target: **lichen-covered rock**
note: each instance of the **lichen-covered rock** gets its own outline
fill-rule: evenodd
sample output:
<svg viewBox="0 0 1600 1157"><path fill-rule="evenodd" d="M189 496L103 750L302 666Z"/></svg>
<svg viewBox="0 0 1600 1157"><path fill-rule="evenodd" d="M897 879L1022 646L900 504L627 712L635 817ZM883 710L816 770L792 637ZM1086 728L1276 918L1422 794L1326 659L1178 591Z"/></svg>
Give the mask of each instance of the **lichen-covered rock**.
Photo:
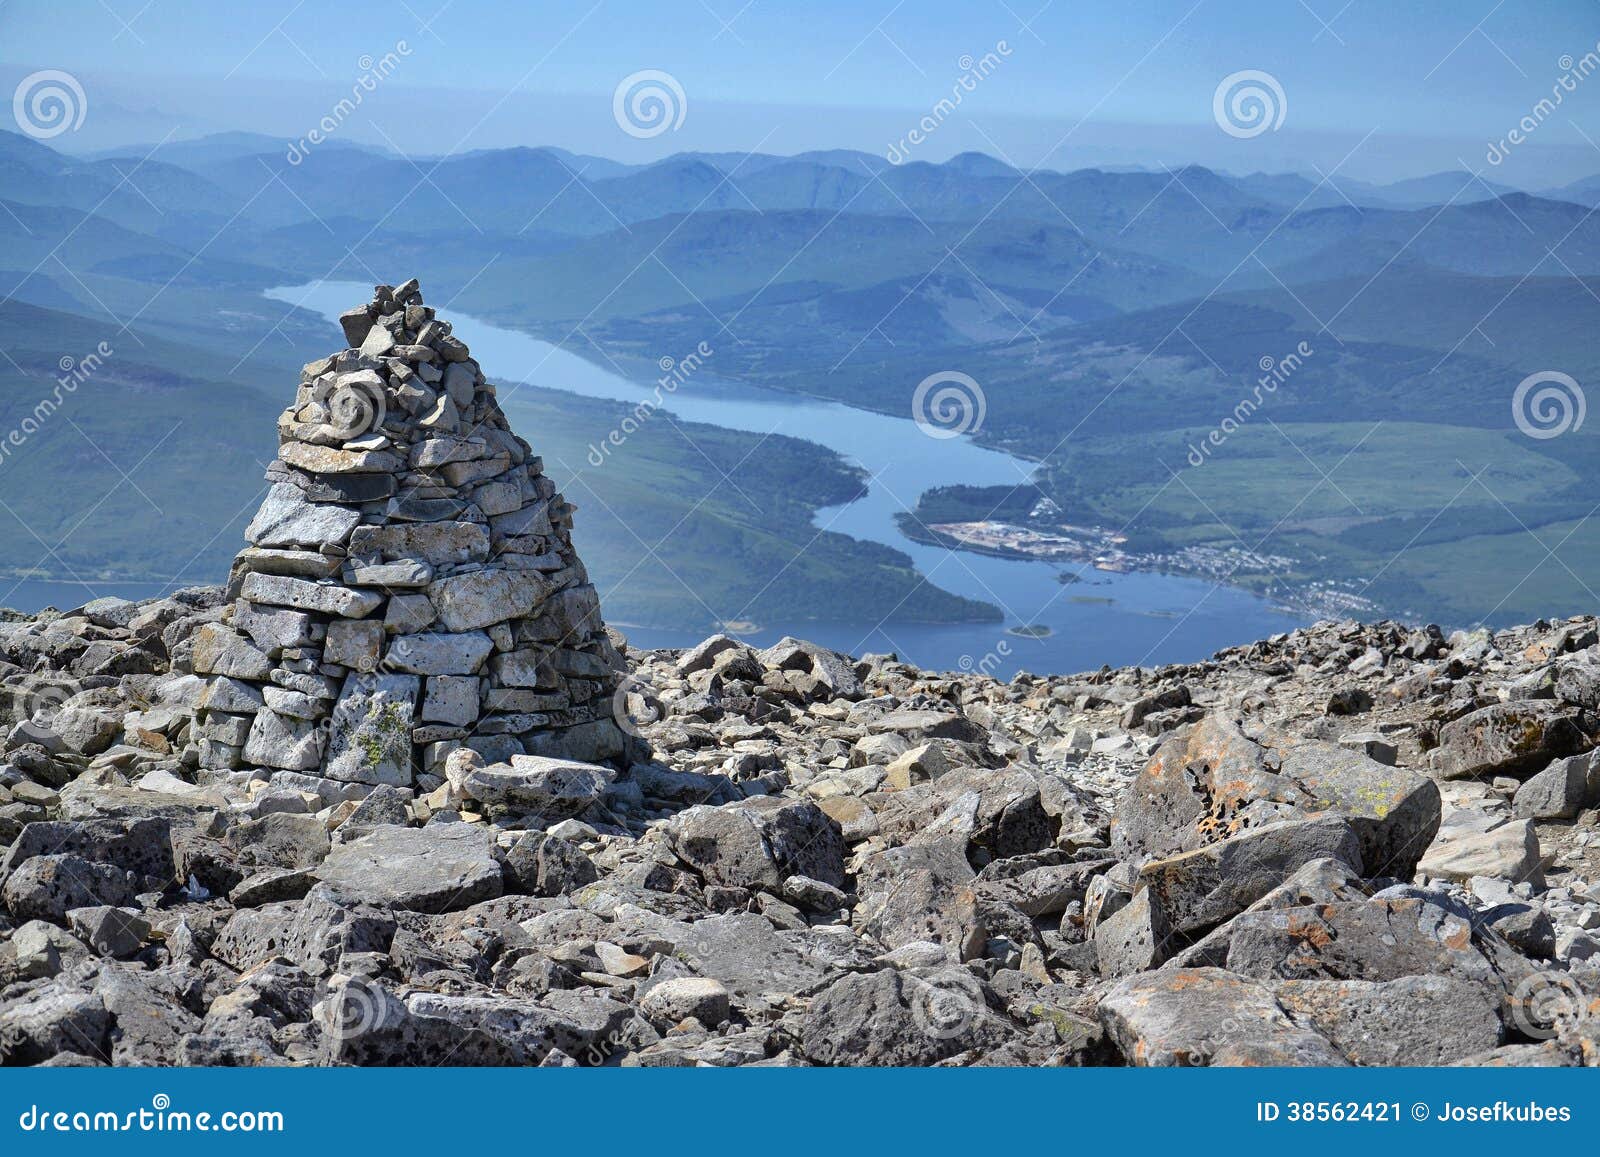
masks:
<svg viewBox="0 0 1600 1157"><path fill-rule="evenodd" d="M1343 818L1359 839L1364 867L1368 874L1407 878L1440 824L1441 803L1437 787L1423 775L1379 764L1361 752L1270 731L1253 740L1233 720L1213 713L1185 734L1167 741L1145 767L1116 811L1111 830L1113 847L1123 859L1140 860L1189 852L1271 823L1331 816Z"/></svg>
<svg viewBox="0 0 1600 1157"><path fill-rule="evenodd" d="M1585 743L1583 734L1566 705L1546 700L1523 700L1489 705L1446 724L1440 731L1434 766L1441 777L1448 778L1523 772L1542 767L1553 759L1575 754Z"/></svg>
<svg viewBox="0 0 1600 1157"><path fill-rule="evenodd" d="M1448 976L1409 976L1386 982L1299 980L1278 984L1273 992L1280 1006L1297 1022L1320 1033L1353 1064L1416 1066L1456 1064L1499 1045L1503 1035L1498 999L1485 988L1472 982Z"/></svg>
<svg viewBox="0 0 1600 1157"><path fill-rule="evenodd" d="M1265 984L1216 968L1192 968L1143 973L1123 979L1099 1002L1100 1013L1108 1033L1129 1065L1158 1067L1247 1066L1340 1066L1350 1063L1326 1039L1313 1030L1294 1023Z"/></svg>

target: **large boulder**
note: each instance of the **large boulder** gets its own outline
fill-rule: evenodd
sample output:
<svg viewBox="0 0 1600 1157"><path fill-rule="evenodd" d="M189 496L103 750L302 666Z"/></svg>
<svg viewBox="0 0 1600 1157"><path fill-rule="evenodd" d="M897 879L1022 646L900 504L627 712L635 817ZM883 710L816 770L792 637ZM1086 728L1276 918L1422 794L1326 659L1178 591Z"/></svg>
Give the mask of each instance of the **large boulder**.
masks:
<svg viewBox="0 0 1600 1157"><path fill-rule="evenodd" d="M1542 883L1543 862L1539 838L1532 821L1518 818L1485 831L1469 826L1449 826L1443 829L1418 864L1420 874L1436 878L1465 882L1476 876L1494 877L1516 883L1527 881Z"/></svg>
<svg viewBox="0 0 1600 1157"><path fill-rule="evenodd" d="M728 989L737 1005L764 1005L815 992L838 973L838 963L833 959L832 944L809 931L775 929L768 919L755 913L738 912L695 921L672 932L673 955L690 966L697 975L718 980Z"/></svg>
<svg viewBox="0 0 1600 1157"><path fill-rule="evenodd" d="M801 1022L801 1047L808 1059L821 1065L876 1066L928 1065L969 1050L996 1047L1018 1031L988 1007L984 987L966 967L948 966L916 973L891 970L843 976L813 998Z"/></svg>
<svg viewBox="0 0 1600 1157"><path fill-rule="evenodd" d="M445 823L418 829L393 826L379 826L360 838L336 848L316 872L322 880L348 894L372 904L430 913L453 911L502 894L503 874L488 833L477 825Z"/></svg>
<svg viewBox="0 0 1600 1157"><path fill-rule="evenodd" d="M976 875L965 856L965 841L959 837L947 837L879 851L868 857L858 873L857 888L860 898L855 914L856 927L888 950L925 940L940 945L954 961L965 961L979 957L988 934L973 887Z"/></svg>
<svg viewBox="0 0 1600 1157"><path fill-rule="evenodd" d="M31 857L47 854L69 854L120 868L137 876L141 890L161 890L174 882L175 868L171 835L173 822L164 816L142 816L125 818L105 818L35 822L25 825L0 862L0 882Z"/></svg>
<svg viewBox="0 0 1600 1157"><path fill-rule="evenodd" d="M845 883L845 843L840 826L814 803L762 795L720 807L698 806L676 816L666 827L675 853L711 883L777 892L790 876L803 876L842 888Z"/></svg>
<svg viewBox="0 0 1600 1157"><path fill-rule="evenodd" d="M87 1055L98 1062L107 1058L107 1039L112 1019L100 996L54 981L7 1003L0 1003L0 1065L37 1065L64 1053Z"/></svg>
<svg viewBox="0 0 1600 1157"><path fill-rule="evenodd" d="M73 854L33 856L7 877L0 894L8 911L19 922L37 919L63 925L70 910L104 905L119 906L131 903L139 889L136 876L114 865L92 861Z"/></svg>
<svg viewBox="0 0 1600 1157"><path fill-rule="evenodd" d="M1378 763L1362 752L1267 731L1253 740L1229 717L1212 713L1186 733L1164 743L1127 791L1112 820L1112 847L1121 858L1137 862L1191 852L1272 823L1333 817L1343 820L1359 840L1362 863L1352 865L1367 874L1408 878L1440 824L1441 801L1437 786L1424 776Z"/></svg>
<svg viewBox="0 0 1600 1157"><path fill-rule="evenodd" d="M1558 759L1523 783L1516 791L1513 803L1514 814L1520 818L1542 821L1573 819L1586 807L1600 804L1600 751Z"/></svg>
<svg viewBox="0 0 1600 1157"><path fill-rule="evenodd" d="M1136 882L1157 896L1171 932L1186 935L1212 928L1245 910L1305 865L1325 858L1357 866L1364 862L1359 838L1344 815L1324 815L1313 819L1282 821L1246 829L1228 839L1170 857L1145 862Z"/></svg>
<svg viewBox="0 0 1600 1157"><path fill-rule="evenodd" d="M976 864L1040 851L1053 843L1059 825L1047 800L1042 776L1035 770L1020 764L1001 769L967 766L951 770L931 782L914 785L884 797L880 817L886 832L906 840L931 831L964 837Z"/></svg>
<svg viewBox="0 0 1600 1157"><path fill-rule="evenodd" d="M1439 746L1433 757L1435 770L1444 779L1500 774L1517 774L1541 768L1554 759L1575 754L1587 743L1570 707L1555 701L1530 699L1493 704L1451 721L1440 729Z"/></svg>
<svg viewBox="0 0 1600 1157"><path fill-rule="evenodd" d="M584 886L598 879L598 871L592 860L576 844L541 831L526 831L517 834L504 854L503 873L508 891L518 891L537 896L558 896L576 893Z"/></svg>
<svg viewBox="0 0 1600 1157"><path fill-rule="evenodd" d="M445 771L452 787L467 799L476 801L494 813L534 815L551 822L575 816L602 799L618 773L608 766L542 756L513 754L507 763L485 764L477 752L464 747L451 754Z"/></svg>
<svg viewBox="0 0 1600 1157"><path fill-rule="evenodd" d="M1158 1067L1175 1066L1341 1066L1350 1063L1321 1035L1292 1021L1265 984L1216 968L1187 968L1144 973L1121 980L1099 1003L1099 1013L1108 1033L1129 1065Z"/></svg>
<svg viewBox="0 0 1600 1157"><path fill-rule="evenodd" d="M1409 976L1386 982L1301 980L1281 983L1274 989L1277 1001L1293 1020L1321 1034L1352 1063L1357 1065L1426 1066L1454 1064L1499 1045L1503 1036L1497 998L1481 985L1450 976Z"/></svg>
<svg viewBox="0 0 1600 1157"><path fill-rule="evenodd" d="M1476 944L1473 925L1465 914L1418 898L1394 898L1257 911L1243 914L1233 922L1226 967L1237 973L1263 979L1321 979L1386 981L1419 975L1452 976L1499 992L1507 987L1496 965Z"/></svg>

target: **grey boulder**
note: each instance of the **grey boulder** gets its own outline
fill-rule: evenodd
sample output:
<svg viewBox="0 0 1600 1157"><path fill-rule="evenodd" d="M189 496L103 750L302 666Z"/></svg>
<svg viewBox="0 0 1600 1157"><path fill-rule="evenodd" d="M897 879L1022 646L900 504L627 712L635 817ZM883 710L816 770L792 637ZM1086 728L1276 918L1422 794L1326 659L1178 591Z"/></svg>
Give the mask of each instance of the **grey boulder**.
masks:
<svg viewBox="0 0 1600 1157"><path fill-rule="evenodd" d="M476 825L448 823L417 829L392 826L378 827L355 841L336 847L317 872L320 878L345 893L372 904L430 913L453 911L502 894L503 876L488 835Z"/></svg>

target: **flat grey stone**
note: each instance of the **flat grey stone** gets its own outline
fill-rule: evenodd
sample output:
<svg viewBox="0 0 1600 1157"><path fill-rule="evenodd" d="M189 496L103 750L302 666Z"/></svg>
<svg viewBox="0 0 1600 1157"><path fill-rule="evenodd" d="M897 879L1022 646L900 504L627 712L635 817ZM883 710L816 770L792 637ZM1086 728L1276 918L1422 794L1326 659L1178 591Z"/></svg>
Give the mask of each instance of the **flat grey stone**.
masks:
<svg viewBox="0 0 1600 1157"><path fill-rule="evenodd" d="M464 675L476 673L494 648L488 634L476 630L462 633L428 632L398 636L390 642L384 657L384 669L422 675Z"/></svg>
<svg viewBox="0 0 1600 1157"><path fill-rule="evenodd" d="M197 674L221 675L240 679L260 681L266 679L272 669L272 663L268 655L251 641L220 623L204 623L193 635L192 667Z"/></svg>
<svg viewBox="0 0 1600 1157"><path fill-rule="evenodd" d="M382 604L384 596L368 590L352 590L339 585L311 582L292 577L252 573L245 578L242 588L242 596L250 601L357 619L365 617Z"/></svg>
<svg viewBox="0 0 1600 1157"><path fill-rule="evenodd" d="M250 764L296 771L316 771L321 761L322 734L312 721L279 714L264 707L256 716L245 745L243 757Z"/></svg>
<svg viewBox="0 0 1600 1157"><path fill-rule="evenodd" d="M375 620L334 621L328 625L323 657L326 662L337 664L359 671L372 671L377 667L382 651L385 633L383 624Z"/></svg>
<svg viewBox="0 0 1600 1157"><path fill-rule="evenodd" d="M475 722L479 717L480 697L480 685L478 677L469 675L437 675L428 677L420 718L425 721L467 726Z"/></svg>
<svg viewBox="0 0 1600 1157"><path fill-rule="evenodd" d="M488 531L484 526L471 523L450 522L358 527L352 534L349 548L353 556L363 557L378 555L389 561L405 558L416 558L436 567L486 560L489 556L490 544Z"/></svg>
<svg viewBox="0 0 1600 1157"><path fill-rule="evenodd" d="M452 782L461 793L494 810L537 815L551 821L576 815L602 798L617 773L605 766L513 753L509 763L472 767L450 772Z"/></svg>
<svg viewBox="0 0 1600 1157"><path fill-rule="evenodd" d="M441 625L450 632L471 631L528 615L555 589L549 579L538 572L498 570L491 569L455 575L436 581L427 588L427 594L438 611Z"/></svg>
<svg viewBox="0 0 1600 1157"><path fill-rule="evenodd" d="M329 544L342 545L361 520L360 511L333 504L309 502L300 487L280 482L272 487L245 532L245 538L255 546L267 548L316 548Z"/></svg>
<svg viewBox="0 0 1600 1157"><path fill-rule="evenodd" d="M500 895L504 889L500 865L493 854L489 833L480 825L455 823L416 828L389 826L376 828L354 841L334 848L317 872L320 879L364 903L422 912L438 913L458 910Z"/></svg>

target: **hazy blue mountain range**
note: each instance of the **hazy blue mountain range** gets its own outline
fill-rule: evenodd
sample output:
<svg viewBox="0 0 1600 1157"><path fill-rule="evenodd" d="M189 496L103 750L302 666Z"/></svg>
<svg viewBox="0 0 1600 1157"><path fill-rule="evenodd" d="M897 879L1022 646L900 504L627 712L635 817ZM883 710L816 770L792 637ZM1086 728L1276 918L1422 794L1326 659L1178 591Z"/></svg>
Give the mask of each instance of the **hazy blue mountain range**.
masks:
<svg viewBox="0 0 1600 1157"><path fill-rule="evenodd" d="M641 367L710 342L718 377L823 396L902 416L925 375L959 369L983 385L988 411L978 438L1040 461L1039 485L1071 521L1123 528L1152 554L1234 545L1292 560L1274 572L1227 577L1278 594L1334 582L1388 610L1453 621L1525 619L1587 606L1600 540L1583 521L1600 488L1599 424L1543 441L1516 430L1511 395L1526 374L1553 369L1590 380L1600 291L1600 177L1552 190L1522 192L1458 171L1380 186L1304 173L1226 174L1204 168L1024 173L983 154L899 165L847 149L780 157L698 152L639 166L544 147L485 150L437 160L329 140L291 163L285 142L242 132L72 158L16 133L0 136L0 370L8 425L30 412L58 360L110 341L115 365L72 399L73 426L53 421L1 466L9 487L47 526L0 525L14 568L141 577L197 573L232 553L237 527L201 546L254 493L272 422L300 364L338 340L325 321L261 298L263 288L315 279L424 280L430 302L526 330L581 353ZM809 534L808 510L848 493L851 473L836 457L798 447L744 466L761 516L710 503L706 535L758 565ZM905 558L831 539L819 562L760 608L805 619L850 590L861 611L937 620L993 613L917 582ZM1303 343L1315 352L1199 467L1188 454L1253 391L1264 358L1279 359ZM692 449L660 441L639 462L653 500L686 512L698 497ZM644 622L698 621L668 588L640 593L622 614ZM553 425L581 456L586 421L604 428L604 414L550 404ZM589 552L624 570L639 550L619 531ZM1486 559L1526 557L1529 575L1513 588ZM962 507L974 517L1015 507L999 493ZM153 446L133 488L100 499ZM816 503L782 499L802 479ZM753 444L727 434L732 462Z"/></svg>

